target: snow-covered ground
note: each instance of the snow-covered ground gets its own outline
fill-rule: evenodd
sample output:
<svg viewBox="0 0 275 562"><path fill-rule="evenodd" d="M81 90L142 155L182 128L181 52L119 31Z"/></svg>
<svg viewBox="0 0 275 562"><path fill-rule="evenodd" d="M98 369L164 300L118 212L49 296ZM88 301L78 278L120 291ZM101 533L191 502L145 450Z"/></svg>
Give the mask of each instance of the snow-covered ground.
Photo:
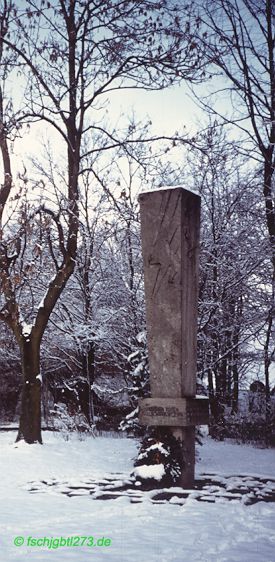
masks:
<svg viewBox="0 0 275 562"><path fill-rule="evenodd" d="M205 503L188 497L183 506L170 503L152 504L149 497L141 503L130 503L129 497L121 497L115 500L97 501L88 495L69 497L46 486L38 493L29 493L29 482L49 481L54 478L60 481L79 482L89 479L100 479L111 472L129 474L133 466L133 459L137 450L137 442L132 439L117 439L109 437L88 438L80 442L75 436L66 442L60 434L44 433L44 445L13 447L14 432L0 433L0 562L17 561L42 561L109 562L275 562L275 503L260 502L249 506L238 501ZM255 448L231 443L215 442L206 437L203 446L198 449L197 473L208 472L223 475L250 474L275 478L275 451ZM77 535L111 539L110 546L63 546L58 548L15 546L14 539L18 536L26 538L62 537L66 538Z"/></svg>

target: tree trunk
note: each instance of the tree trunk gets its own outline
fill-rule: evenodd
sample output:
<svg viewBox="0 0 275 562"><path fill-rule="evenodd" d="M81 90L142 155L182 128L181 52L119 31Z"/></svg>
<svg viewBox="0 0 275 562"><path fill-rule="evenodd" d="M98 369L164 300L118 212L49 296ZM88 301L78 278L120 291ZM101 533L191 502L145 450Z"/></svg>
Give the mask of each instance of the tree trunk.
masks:
<svg viewBox="0 0 275 562"><path fill-rule="evenodd" d="M264 362L265 384L265 388L266 410L266 422L267 430L268 432L270 422L271 414L271 406L270 383L270 372L269 374L271 360L269 354L270 340L272 332L273 318L273 313L272 308L269 312L268 324L267 328L265 345L264 346Z"/></svg>
<svg viewBox="0 0 275 562"><path fill-rule="evenodd" d="M42 444L41 429L41 380L39 376L40 374L40 341L30 337L22 339L20 346L23 376L22 402L19 429L16 442L23 440L30 444L38 442Z"/></svg>
<svg viewBox="0 0 275 562"><path fill-rule="evenodd" d="M208 373L208 382L209 398L209 402L211 415L215 418L216 412L216 407L215 394L213 380L213 373L211 368L208 368L207 375Z"/></svg>
<svg viewBox="0 0 275 562"><path fill-rule="evenodd" d="M239 387L239 330L239 324L233 328L233 337L232 341L233 345L232 356L231 360L232 364L233 389L232 392L232 413L238 413ZM242 307L242 302L241 305Z"/></svg>
<svg viewBox="0 0 275 562"><path fill-rule="evenodd" d="M237 413L238 411L239 390L239 384L238 365L236 359L235 361L232 368L233 376L233 383L232 402L232 413Z"/></svg>
<svg viewBox="0 0 275 562"><path fill-rule="evenodd" d="M95 349L94 342L92 341L88 343L88 347L85 352L83 350L82 357L82 371L84 378L87 382L87 400L85 400L84 408L83 409L89 423L91 426L94 422L94 392L91 388L94 382L95 378Z"/></svg>
<svg viewBox="0 0 275 562"><path fill-rule="evenodd" d="M87 354L87 375L88 387L89 409L89 423L92 424L94 423L94 392L91 388L91 387L94 383L95 377L95 355L94 342L89 343L89 348Z"/></svg>

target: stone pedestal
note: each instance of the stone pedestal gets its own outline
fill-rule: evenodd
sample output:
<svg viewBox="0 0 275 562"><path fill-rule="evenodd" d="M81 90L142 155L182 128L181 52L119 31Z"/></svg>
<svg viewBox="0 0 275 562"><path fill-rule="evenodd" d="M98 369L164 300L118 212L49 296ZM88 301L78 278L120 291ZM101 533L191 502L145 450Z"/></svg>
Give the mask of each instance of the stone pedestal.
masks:
<svg viewBox="0 0 275 562"><path fill-rule="evenodd" d="M195 474L195 425L207 425L209 420L209 405L208 398L199 396L194 398L177 398L173 399L167 398L153 398L141 399L139 402L139 420L142 425L156 427L165 426L170 428L174 436L183 443L183 456L182 463L183 467L181 475L180 484L185 488L192 488L194 484Z"/></svg>

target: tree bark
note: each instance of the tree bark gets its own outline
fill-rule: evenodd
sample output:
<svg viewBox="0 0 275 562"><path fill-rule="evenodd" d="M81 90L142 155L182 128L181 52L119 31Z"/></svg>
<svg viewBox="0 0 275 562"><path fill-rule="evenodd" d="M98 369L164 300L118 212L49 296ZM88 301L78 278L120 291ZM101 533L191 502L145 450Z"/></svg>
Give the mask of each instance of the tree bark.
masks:
<svg viewBox="0 0 275 562"><path fill-rule="evenodd" d="M95 378L95 346L93 341L88 343L88 347L86 351L82 353L82 370L84 378L87 382L87 402L85 399L85 404L81 405L84 406L85 410L84 412L90 425L94 424L94 392L91 388L94 382Z"/></svg>
<svg viewBox="0 0 275 562"><path fill-rule="evenodd" d="M38 442L42 444L41 429L41 388L40 369L40 343L38 339L30 338L23 338L20 344L23 378L22 401L19 429L16 442L23 440L30 444Z"/></svg>
<svg viewBox="0 0 275 562"><path fill-rule="evenodd" d="M213 380L213 372L211 368L208 368L207 372L208 376L208 382L209 398L209 402L211 415L215 418L216 411L215 406L215 394Z"/></svg>

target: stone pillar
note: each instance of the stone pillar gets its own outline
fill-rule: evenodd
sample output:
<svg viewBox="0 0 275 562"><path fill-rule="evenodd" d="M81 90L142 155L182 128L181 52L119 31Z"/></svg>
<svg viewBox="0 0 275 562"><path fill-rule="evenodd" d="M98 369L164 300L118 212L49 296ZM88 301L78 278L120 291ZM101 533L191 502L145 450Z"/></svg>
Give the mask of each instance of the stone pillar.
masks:
<svg viewBox="0 0 275 562"><path fill-rule="evenodd" d="M192 487L194 480L194 450L195 446L194 427L196 423L200 423L200 407L195 405L196 383L197 312L198 286L198 267L200 216L200 196L181 187L155 190L141 193L139 197L141 218L142 251L143 255L146 309L147 335L149 358L151 393L152 398L140 402L140 421L148 425L165 425L172 428L174 434L182 440L186 450L184 462L186 468L182 474L182 485ZM207 407L203 406L202 423L207 423ZM196 409L196 415L190 411ZM188 398L192 399L187 403Z"/></svg>

